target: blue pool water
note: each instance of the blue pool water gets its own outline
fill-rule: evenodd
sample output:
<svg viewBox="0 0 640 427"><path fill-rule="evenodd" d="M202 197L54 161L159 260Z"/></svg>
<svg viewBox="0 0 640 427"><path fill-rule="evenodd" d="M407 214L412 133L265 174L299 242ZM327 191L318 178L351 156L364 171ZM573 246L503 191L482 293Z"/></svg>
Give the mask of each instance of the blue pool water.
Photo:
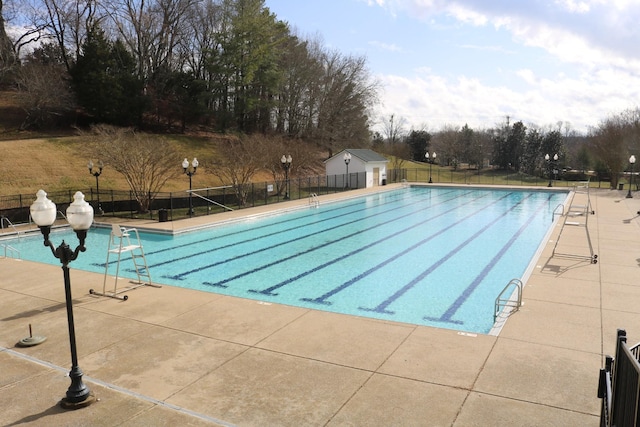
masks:
<svg viewBox="0 0 640 427"><path fill-rule="evenodd" d="M494 300L510 279L522 277L552 224L554 207L566 200L567 192L496 190L464 188L410 187L333 203L221 225L173 236L140 233L153 282L284 304L401 322L433 326L478 333L488 333L493 325ZM87 250L71 263L72 268L104 273L110 229L91 229L87 238ZM38 235L9 243L20 250L23 259L54 264L58 262L42 244L42 236ZM52 231L51 240L57 246L63 239L75 247L77 240L72 231ZM131 262L126 259L121 264L120 276L135 278Z"/></svg>

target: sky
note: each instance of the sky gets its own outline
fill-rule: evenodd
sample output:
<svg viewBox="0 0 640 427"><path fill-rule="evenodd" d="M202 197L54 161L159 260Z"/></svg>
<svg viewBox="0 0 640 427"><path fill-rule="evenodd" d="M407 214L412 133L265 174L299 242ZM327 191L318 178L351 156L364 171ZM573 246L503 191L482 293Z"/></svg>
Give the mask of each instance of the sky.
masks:
<svg viewBox="0 0 640 427"><path fill-rule="evenodd" d="M437 131L446 126L462 127L466 124L475 129L487 129L503 125L508 117L511 123L522 121L525 125L557 129L561 121L562 129L584 134L608 117L640 105L640 0L265 0L265 5L280 20L285 21L301 36L321 39L325 48L337 50L344 55L365 56L371 77L379 83L379 103L372 115L375 129L381 130L392 114L396 123L403 123L405 129Z"/></svg>

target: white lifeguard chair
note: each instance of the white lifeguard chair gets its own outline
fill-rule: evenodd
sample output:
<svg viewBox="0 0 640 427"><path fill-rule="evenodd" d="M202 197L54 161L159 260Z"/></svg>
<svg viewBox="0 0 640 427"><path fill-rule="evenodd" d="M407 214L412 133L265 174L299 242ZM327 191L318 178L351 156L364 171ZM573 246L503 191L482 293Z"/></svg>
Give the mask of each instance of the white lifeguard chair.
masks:
<svg viewBox="0 0 640 427"><path fill-rule="evenodd" d="M598 256L594 251L590 236L588 220L590 215L595 215L590 198L590 181L576 183L571 196L571 201L567 210L564 214L564 221L558 237L555 243L552 256L559 257L588 260L595 265L598 260ZM587 246L587 250L579 251L574 243L569 243L575 241L578 234L569 230L575 228L584 230Z"/></svg>
<svg viewBox="0 0 640 427"><path fill-rule="evenodd" d="M121 293L143 286L162 287L152 283L147 263L144 252L137 229L133 228L128 229L121 227L117 224L113 224L108 246L103 285L103 291L100 293L90 288L90 294L110 297L120 299L126 301L129 297L126 295L120 296ZM123 254L129 254L133 264L137 277L137 281L130 281L131 285L119 290L118 289L119 272ZM117 254L116 267L113 291L106 292L106 287L110 263L111 254Z"/></svg>

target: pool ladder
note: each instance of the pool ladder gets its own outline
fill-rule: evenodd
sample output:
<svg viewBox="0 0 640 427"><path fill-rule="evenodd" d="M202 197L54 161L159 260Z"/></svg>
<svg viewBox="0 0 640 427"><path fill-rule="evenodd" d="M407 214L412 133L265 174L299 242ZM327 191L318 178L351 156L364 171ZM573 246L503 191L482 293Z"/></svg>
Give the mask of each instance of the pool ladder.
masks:
<svg viewBox="0 0 640 427"><path fill-rule="evenodd" d="M6 244L0 244L0 248L2 249L4 254L1 258L7 258L8 254L13 256L11 258L21 259L20 251L14 247L10 245ZM0 229L4 230L6 222L8 228L12 229L18 237L19 242L21 238L21 233L9 219L3 215L0 219Z"/></svg>
<svg viewBox="0 0 640 427"><path fill-rule="evenodd" d="M105 265L105 269L102 292L98 292L91 288L89 293L95 295L106 296L127 301L128 295L120 296L118 294L143 286L162 287L152 283L146 259L137 229L133 228L128 229L122 228L116 224L112 224L112 230L109 243ZM118 291L117 284L119 276L120 264L124 253L130 254L138 280L135 282L131 282L133 285ZM113 291L106 291L107 278L111 254L117 254L116 269ZM132 243L132 235L136 237Z"/></svg>
<svg viewBox="0 0 640 427"><path fill-rule="evenodd" d="M564 209L564 203L563 205L562 203L557 205L552 214L552 222L556 221L555 220L556 215L560 216L558 217L563 217L565 212Z"/></svg>
<svg viewBox="0 0 640 427"><path fill-rule="evenodd" d="M7 258L8 254L13 255L12 258L21 259L20 251L17 249L7 244L0 244L0 248L2 248L4 253L4 255L0 257L1 258Z"/></svg>
<svg viewBox="0 0 640 427"><path fill-rule="evenodd" d="M319 200L318 195L315 193L310 193L309 196L309 205L313 207L318 208L320 203Z"/></svg>
<svg viewBox="0 0 640 427"><path fill-rule="evenodd" d="M520 279L516 279L514 278L507 284L495 300L494 315L494 323L500 313L502 313L505 308L510 308L510 312L504 312L507 316L516 311L518 311L522 304L522 289L523 285ZM514 291L516 295L515 301L513 297Z"/></svg>

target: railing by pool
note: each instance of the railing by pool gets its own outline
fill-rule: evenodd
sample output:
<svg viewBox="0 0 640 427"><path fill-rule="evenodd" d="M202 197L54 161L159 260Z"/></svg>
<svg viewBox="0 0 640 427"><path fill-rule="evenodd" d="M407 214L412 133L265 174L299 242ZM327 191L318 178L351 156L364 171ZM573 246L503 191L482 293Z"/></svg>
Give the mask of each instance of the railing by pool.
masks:
<svg viewBox="0 0 640 427"><path fill-rule="evenodd" d="M631 348L627 344L626 331L618 329L617 334L616 351L615 358L606 355L605 367L600 370L598 397L602 399L600 423L600 427L627 427L636 426L640 420L640 342Z"/></svg>

